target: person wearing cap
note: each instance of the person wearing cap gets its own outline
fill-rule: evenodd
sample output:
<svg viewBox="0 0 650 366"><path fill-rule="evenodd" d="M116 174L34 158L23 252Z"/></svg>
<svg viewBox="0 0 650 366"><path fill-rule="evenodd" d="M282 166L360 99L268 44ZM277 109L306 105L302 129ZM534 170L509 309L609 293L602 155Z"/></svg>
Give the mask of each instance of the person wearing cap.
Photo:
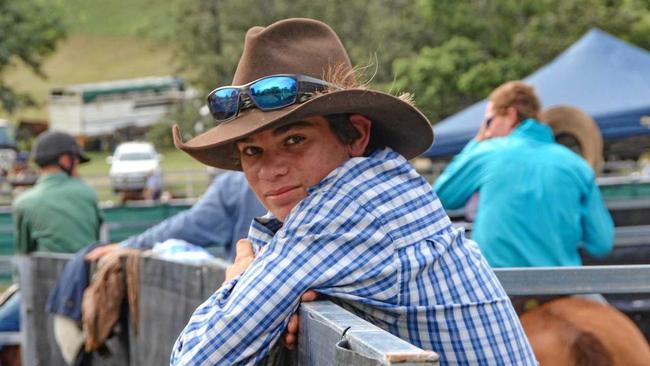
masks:
<svg viewBox="0 0 650 366"><path fill-rule="evenodd" d="M539 121L541 104L532 87L520 81L510 81L496 88L489 96L483 125L475 138L457 155L436 180L433 187L445 208L450 209L463 207L475 192L479 192L478 208L471 236L479 245L488 262L494 267L568 266L578 266L582 264L579 248L594 256L604 256L613 249L614 226L596 183L594 171L582 157L556 142L551 127Z"/></svg>
<svg viewBox="0 0 650 366"><path fill-rule="evenodd" d="M323 22L307 19L286 19L265 27L253 27L247 32L243 52L231 85L217 88L208 95L208 105L217 125L204 133L184 142L176 125L173 130L176 146L207 165L233 170L243 170L251 187L270 214L255 219L249 232L250 252L246 247L247 241L238 242L238 256L222 287L197 308L173 347L171 365L208 365L255 364L264 359L287 326L303 295L310 290L344 305L379 326L417 346L439 353L442 364L536 364L534 356L506 293L475 244L453 226L426 180L417 174L408 161L430 147L434 136L427 118L406 99L359 87L345 48L333 30ZM240 266L240 254L247 256L246 265Z"/></svg>
<svg viewBox="0 0 650 366"><path fill-rule="evenodd" d="M61 132L45 132L38 137L32 152L33 159L38 166L40 175L34 187L28 189L13 202L12 207L15 229L16 248L18 253L26 254L35 251L73 253L99 239L99 230L102 218L94 190L78 178L77 165L90 161L71 135Z"/></svg>
<svg viewBox="0 0 650 366"><path fill-rule="evenodd" d="M16 198L12 204L13 221L15 228L14 234L17 253L26 254L37 251L65 253L72 253L99 240L99 230L103 219L97 203L96 193L77 177L77 166L90 160L70 135L60 132L45 132L37 138L32 155L39 168L40 175L35 185ZM20 292L11 297L0 309L0 331L18 331L20 320Z"/></svg>

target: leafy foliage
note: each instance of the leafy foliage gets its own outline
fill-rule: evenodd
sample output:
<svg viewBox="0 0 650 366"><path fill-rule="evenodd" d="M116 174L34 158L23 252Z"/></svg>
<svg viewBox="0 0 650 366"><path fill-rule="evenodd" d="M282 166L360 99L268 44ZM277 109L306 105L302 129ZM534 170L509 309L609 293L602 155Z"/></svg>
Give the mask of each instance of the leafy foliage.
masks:
<svg viewBox="0 0 650 366"><path fill-rule="evenodd" d="M650 48L650 2L643 0L383 0L372 1L352 0L334 0L318 2L303 0L179 0L180 11L170 35L181 43L178 56L185 69L194 71L193 80L203 93L219 85L229 84L242 48L245 31L255 25L266 25L286 17L308 17L323 20L335 29L345 44L355 65L366 66L366 78L377 88L392 92L414 92L417 104L433 121L437 121L484 97L495 87L507 80L522 78L548 62L592 27L597 27L642 47Z"/></svg>
<svg viewBox="0 0 650 366"><path fill-rule="evenodd" d="M505 81L523 78L555 57L592 27L597 27L645 48L650 48L650 2L643 0L470 0L463 1L443 0L431 1L419 0L419 6L437 31L434 45L422 48L418 55L399 58L394 62L397 83L400 87L415 90L416 103L430 116L432 121L437 121L486 96L491 90Z"/></svg>
<svg viewBox="0 0 650 366"><path fill-rule="evenodd" d="M19 1L7 0L0 0L0 102L6 111L11 112L21 106L34 104L33 99L25 94L19 94L10 86L6 84L2 78L3 73L16 62L21 62L28 66L35 74L45 77L41 69L42 62L46 56L53 52L58 41L64 37L65 33L61 11L56 2L44 0L23 0Z"/></svg>
<svg viewBox="0 0 650 366"><path fill-rule="evenodd" d="M191 99L177 105L170 110L167 115L151 127L146 135L146 140L153 142L158 149L169 148L173 148L173 137L171 132L173 124L178 124L185 140L197 135L205 129L206 120L199 113L201 106L200 100Z"/></svg>
<svg viewBox="0 0 650 366"><path fill-rule="evenodd" d="M387 88L391 87L393 79L391 66L394 59L401 56L415 55L418 49L429 42L432 30L411 0L380 0L376 1L346 0L315 1L299 0L181 0L174 28L170 28L169 39L177 42L180 46L177 56L183 66L183 70L192 72L192 82L204 92L208 91L219 85L229 84L242 51L245 32L252 26L270 24L278 20L291 17L305 17L323 20L335 29L345 44L354 63L361 66L370 65L366 70L368 79Z"/></svg>

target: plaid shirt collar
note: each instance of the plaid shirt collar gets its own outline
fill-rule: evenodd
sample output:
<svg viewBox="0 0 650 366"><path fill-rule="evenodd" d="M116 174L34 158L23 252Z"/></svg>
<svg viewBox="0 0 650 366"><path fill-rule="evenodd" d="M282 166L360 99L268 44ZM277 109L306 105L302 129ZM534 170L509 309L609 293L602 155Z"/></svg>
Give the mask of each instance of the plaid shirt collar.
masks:
<svg viewBox="0 0 650 366"><path fill-rule="evenodd" d="M363 171L354 168L368 159L375 159L379 162L383 162L388 158L394 158L399 155L390 148L376 149L367 157L351 158L335 169L317 184L307 189L308 196L320 191L325 190L329 188L339 179L341 174L348 172L355 175L350 180L353 185L356 178ZM248 238L253 245L256 255L264 245L268 243L283 226L283 222L279 220L269 211L263 216L255 218L252 223L249 231ZM300 202L292 210L287 217L287 221L300 205Z"/></svg>

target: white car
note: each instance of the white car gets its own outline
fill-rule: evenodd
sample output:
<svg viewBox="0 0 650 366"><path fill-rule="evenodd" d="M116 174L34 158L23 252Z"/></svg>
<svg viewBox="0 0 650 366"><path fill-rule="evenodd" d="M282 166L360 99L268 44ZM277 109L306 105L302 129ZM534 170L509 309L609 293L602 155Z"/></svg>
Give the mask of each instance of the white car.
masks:
<svg viewBox="0 0 650 366"><path fill-rule="evenodd" d="M115 192L122 191L137 191L145 188L147 179L149 175L160 171L160 162L162 158L156 151L153 145L148 142L126 142L117 146L113 155L107 158L107 161L111 166L109 173L112 187Z"/></svg>

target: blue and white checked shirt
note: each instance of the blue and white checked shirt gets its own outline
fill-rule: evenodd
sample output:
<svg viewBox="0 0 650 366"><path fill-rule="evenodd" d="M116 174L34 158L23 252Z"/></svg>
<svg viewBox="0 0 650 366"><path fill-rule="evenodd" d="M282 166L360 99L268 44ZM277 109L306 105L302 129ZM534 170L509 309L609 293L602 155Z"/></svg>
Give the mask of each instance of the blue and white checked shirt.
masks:
<svg viewBox="0 0 650 366"><path fill-rule="evenodd" d="M455 230L430 186L401 155L389 149L383 149L363 158L350 159L309 190L309 194L289 214L284 225L274 218L256 219L248 235L257 250L257 257L244 273L223 286L196 310L175 344L171 358L171 365L253 364L263 359L286 327L289 316L298 308L300 296L309 289L347 303L360 315L396 335L420 347L440 353L442 364L495 365L523 365L536 364L533 353L507 296L474 242L465 239L461 231Z"/></svg>

